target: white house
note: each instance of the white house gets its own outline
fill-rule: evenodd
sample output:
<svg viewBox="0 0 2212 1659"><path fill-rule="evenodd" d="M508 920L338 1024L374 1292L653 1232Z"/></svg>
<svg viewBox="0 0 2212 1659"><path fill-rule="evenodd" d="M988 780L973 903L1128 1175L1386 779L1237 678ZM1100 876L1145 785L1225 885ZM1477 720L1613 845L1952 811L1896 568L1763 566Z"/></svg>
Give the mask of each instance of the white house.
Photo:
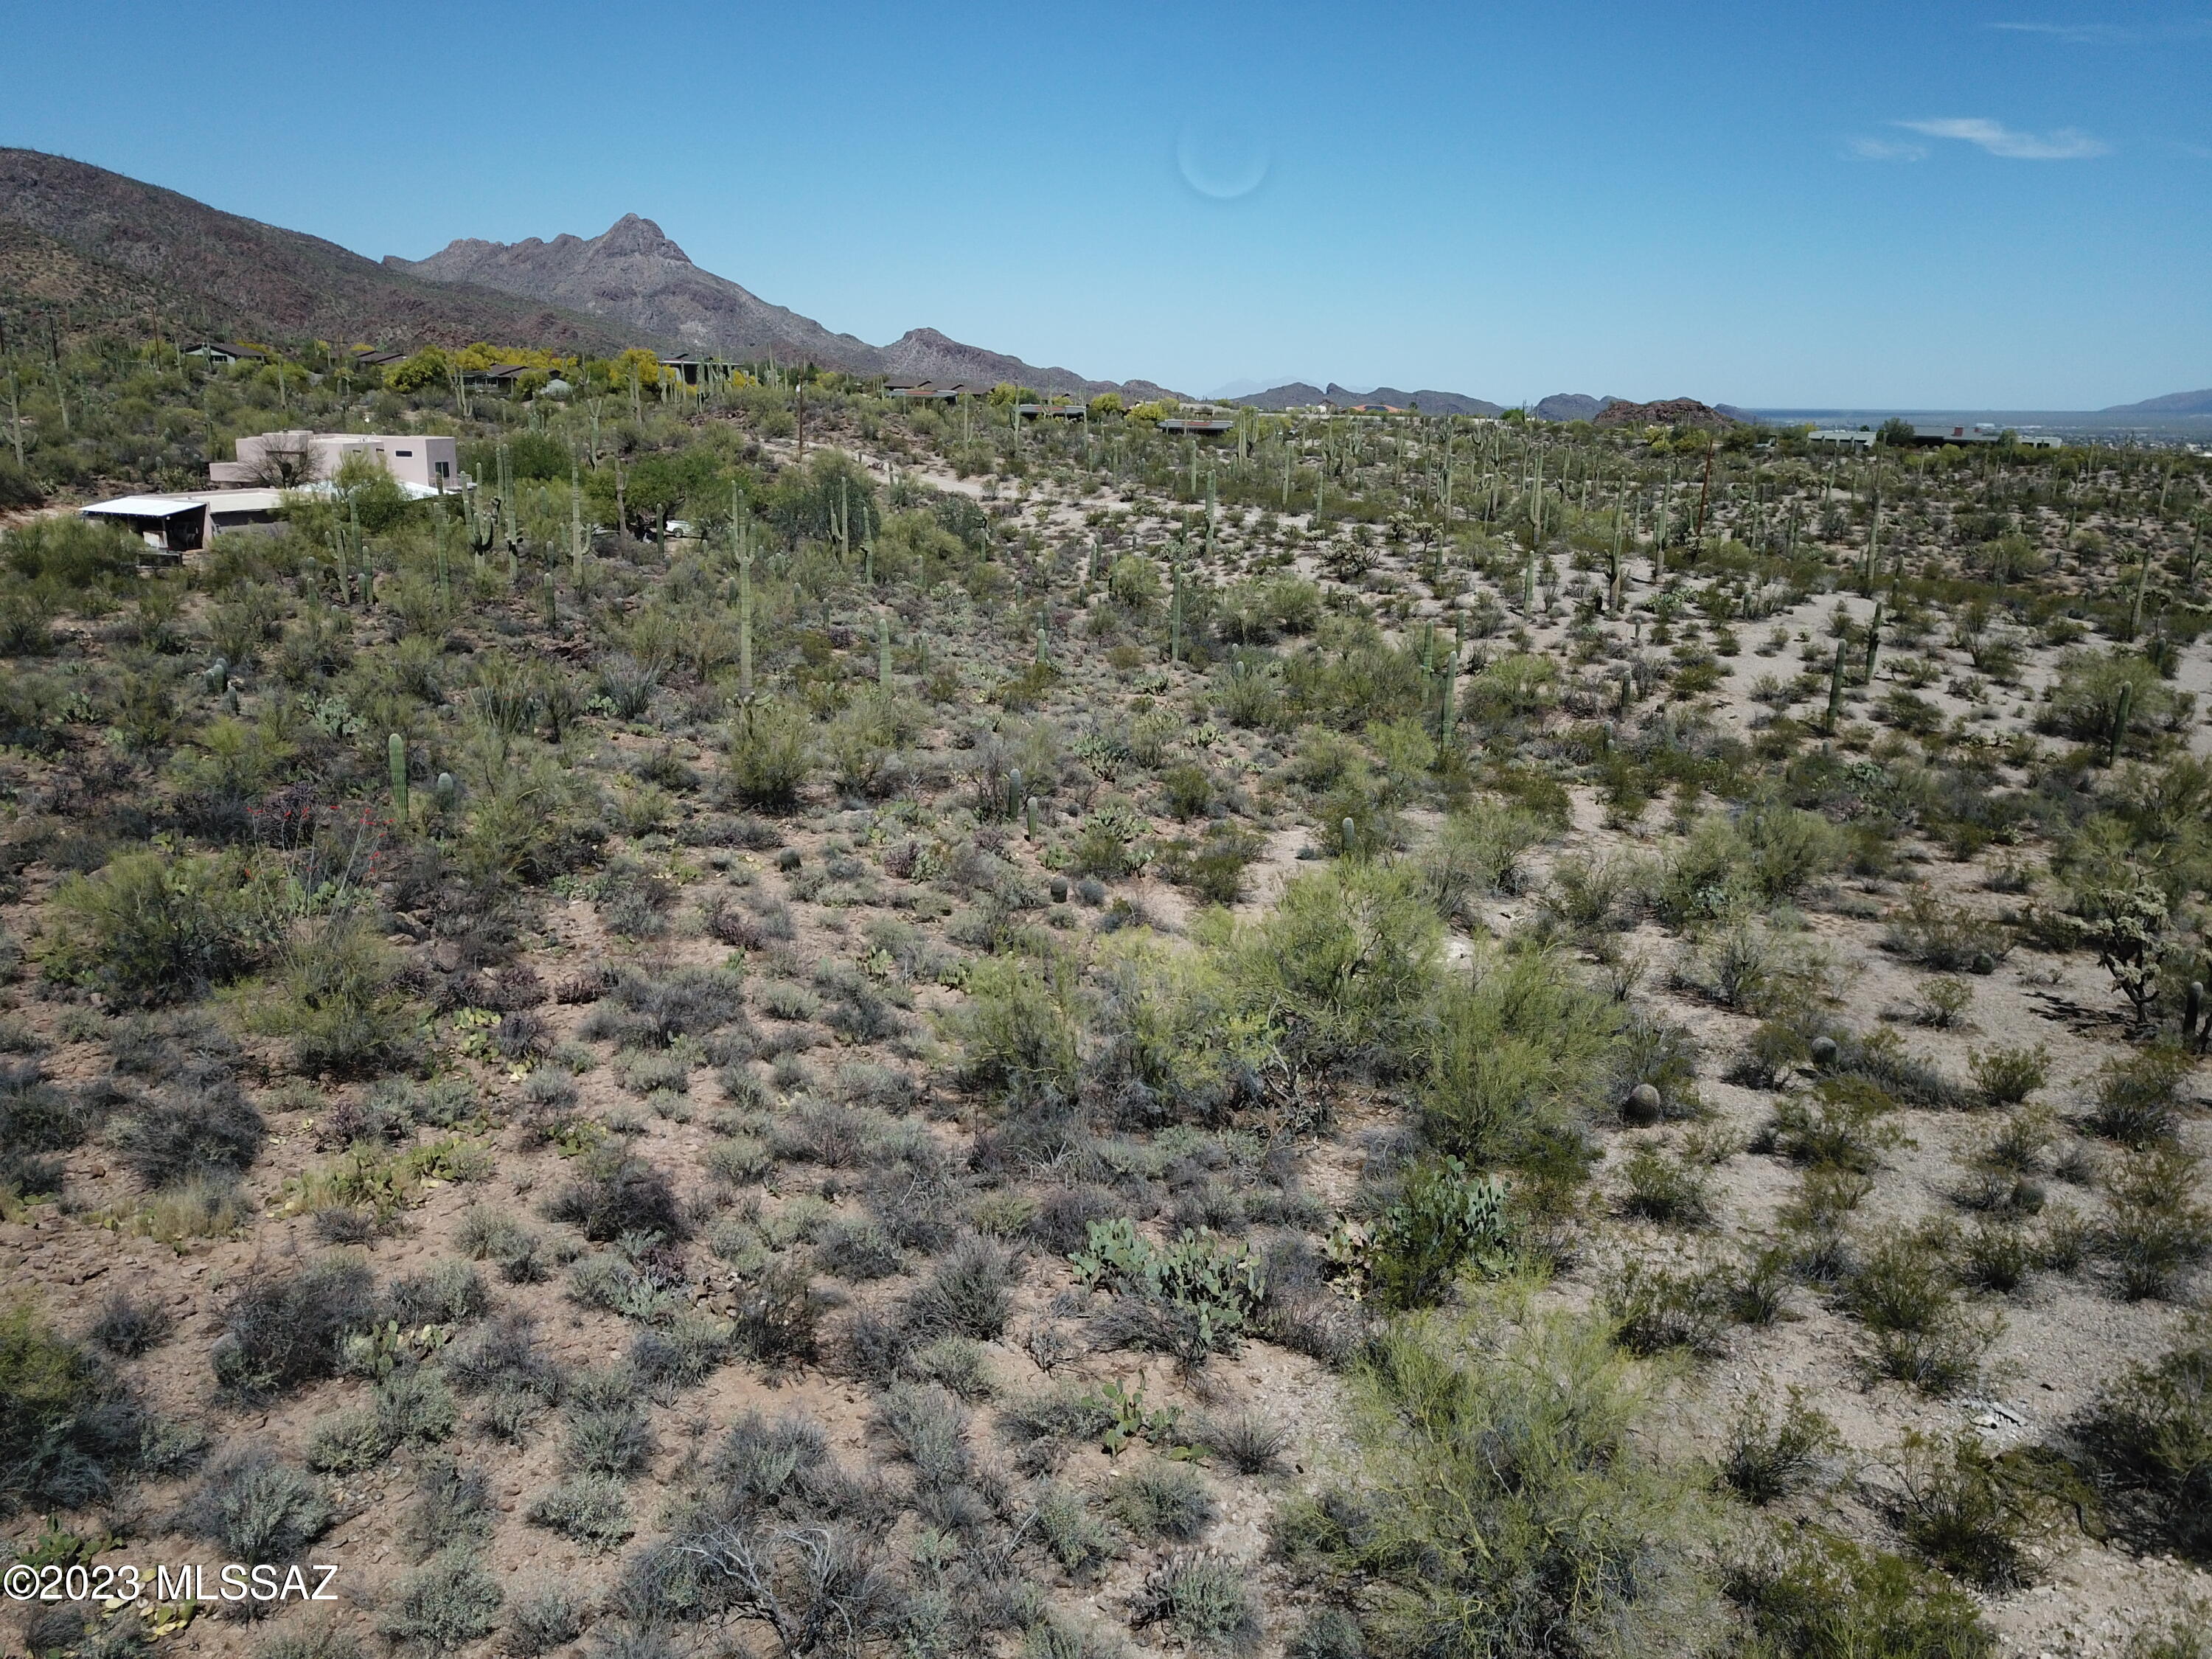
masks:
<svg viewBox="0 0 2212 1659"><path fill-rule="evenodd" d="M398 481L440 492L459 486L456 441L450 436L330 434L288 429L238 439L235 460L210 464L210 483L226 486L290 486L333 478L348 454L367 454Z"/></svg>

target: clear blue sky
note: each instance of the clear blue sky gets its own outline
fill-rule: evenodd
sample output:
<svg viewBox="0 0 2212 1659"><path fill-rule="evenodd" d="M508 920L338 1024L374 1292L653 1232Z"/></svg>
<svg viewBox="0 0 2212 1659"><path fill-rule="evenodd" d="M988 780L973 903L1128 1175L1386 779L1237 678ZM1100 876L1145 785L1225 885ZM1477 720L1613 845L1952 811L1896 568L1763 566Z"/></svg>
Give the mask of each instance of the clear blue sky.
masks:
<svg viewBox="0 0 2212 1659"><path fill-rule="evenodd" d="M619 5L339 6L3 0L11 72L0 141L62 152L364 252L422 256L453 238L595 234L631 210L654 219L702 265L829 325L880 343L915 325L1094 376L1147 376L1191 392L1288 376L1464 391L1509 401L1565 390L1643 398L1682 394L1753 405L2094 407L2212 382L2212 6L1872 0L1650 4Z"/></svg>

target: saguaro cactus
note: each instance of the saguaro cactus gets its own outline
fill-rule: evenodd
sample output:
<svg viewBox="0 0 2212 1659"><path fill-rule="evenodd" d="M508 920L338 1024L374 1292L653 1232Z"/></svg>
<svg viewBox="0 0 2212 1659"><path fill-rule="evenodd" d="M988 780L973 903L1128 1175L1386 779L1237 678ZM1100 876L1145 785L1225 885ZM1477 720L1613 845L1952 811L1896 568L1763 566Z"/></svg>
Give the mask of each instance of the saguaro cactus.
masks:
<svg viewBox="0 0 2212 1659"><path fill-rule="evenodd" d="M405 741L401 734L393 732L387 738L387 760L392 804L396 815L404 823L409 812L409 793L408 766Z"/></svg>
<svg viewBox="0 0 2212 1659"><path fill-rule="evenodd" d="M1883 617L1881 605L1878 601L1874 608L1867 635L1863 678L1871 685L1875 672Z"/></svg>
<svg viewBox="0 0 2212 1659"><path fill-rule="evenodd" d="M878 688L888 692L891 681L891 639L887 613L878 611Z"/></svg>
<svg viewBox="0 0 2212 1659"><path fill-rule="evenodd" d="M2132 684L2123 682L2118 691L2109 734L2107 760L2108 764L2117 764L2121 757L2131 713L2132 696Z"/></svg>
<svg viewBox="0 0 2212 1659"><path fill-rule="evenodd" d="M753 689L752 612L753 609L750 576L753 556L748 541L742 540L738 557L739 618L739 691L741 696L750 696Z"/></svg>
<svg viewBox="0 0 2212 1659"><path fill-rule="evenodd" d="M1838 641L1835 652L1831 675L1826 720L1826 729L1832 732L1836 729L1840 717L1843 700L1846 647L1844 641Z"/></svg>

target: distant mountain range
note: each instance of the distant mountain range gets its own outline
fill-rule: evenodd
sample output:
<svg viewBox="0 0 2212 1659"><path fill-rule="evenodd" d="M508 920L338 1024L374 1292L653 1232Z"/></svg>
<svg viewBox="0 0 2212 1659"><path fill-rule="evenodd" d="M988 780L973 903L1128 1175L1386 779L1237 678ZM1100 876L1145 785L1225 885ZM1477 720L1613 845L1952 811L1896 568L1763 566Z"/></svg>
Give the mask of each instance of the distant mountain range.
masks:
<svg viewBox="0 0 2212 1659"><path fill-rule="evenodd" d="M2165 395L2130 404L2112 406L2099 412L2112 414L2212 414L2212 388Z"/></svg>
<svg viewBox="0 0 2212 1659"><path fill-rule="evenodd" d="M1325 389L1301 382L1296 382L1224 401L1270 411L1328 404L1340 408L1363 405L1418 410L1424 413L1495 416L1504 412L1504 405L1469 395L1431 390L1407 392L1383 386L1362 393L1331 382ZM1594 397L1588 394L1559 393L1544 398L1528 409L1532 416L1549 422L1596 421L1610 409L1634 410L1640 418L1665 421L1686 416L1712 417L1717 410L1690 399L1674 399L1655 404L1640 404L1616 397ZM1736 418L1723 404L1718 412Z"/></svg>
<svg viewBox="0 0 2212 1659"><path fill-rule="evenodd" d="M1382 386L1359 393L1333 382L1324 389L1298 381L1224 402L1264 410L1278 410L1328 404L1340 407L1357 405L1384 406L1403 409L1417 406L1424 413L1493 416L1503 413L1503 406L1486 400L1437 390L1406 391Z"/></svg>
<svg viewBox="0 0 2212 1659"><path fill-rule="evenodd" d="M172 337L187 332L265 340L313 337L352 342L463 343L477 339L570 350L610 352L636 342L630 331L600 319L491 289L432 283L394 270L327 241L216 210L187 197L71 160L22 149L0 149L0 306L21 328L26 311L67 312L67 325L78 330L120 324L156 325Z"/></svg>
<svg viewBox="0 0 2212 1659"><path fill-rule="evenodd" d="M1065 368L1038 368L1012 356L954 341L933 328L917 328L880 349L760 298L736 283L701 269L652 221L630 213L594 239L564 234L547 242L532 237L512 245L461 239L419 262L387 255L385 268L417 278L491 289L583 312L698 353L747 360L771 357L790 364L807 362L856 374L970 385L1013 382L1041 392L1092 395L1112 391L1136 399L1175 395L1148 381L1115 382L1089 380Z"/></svg>
<svg viewBox="0 0 2212 1659"><path fill-rule="evenodd" d="M599 237L503 244L462 240L424 260L372 260L324 240L225 212L180 194L71 160L24 149L0 149L0 326L21 330L31 317L76 331L118 325L270 343L310 338L401 346L476 342L607 355L632 345L819 365L862 374L982 385L1009 381L1044 392L1091 395L1111 390L1134 399L1176 395L1149 381L1100 381L952 340L933 329L917 329L880 349L758 298L736 283L700 270L651 221L629 215Z"/></svg>

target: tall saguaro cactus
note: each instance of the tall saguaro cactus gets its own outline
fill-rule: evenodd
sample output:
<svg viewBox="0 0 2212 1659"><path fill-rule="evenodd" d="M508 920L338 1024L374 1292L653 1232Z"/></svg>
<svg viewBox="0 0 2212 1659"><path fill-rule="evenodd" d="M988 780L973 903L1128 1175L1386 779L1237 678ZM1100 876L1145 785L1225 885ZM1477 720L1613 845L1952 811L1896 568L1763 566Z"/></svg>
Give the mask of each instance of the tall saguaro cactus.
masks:
<svg viewBox="0 0 2212 1659"><path fill-rule="evenodd" d="M407 753L404 739L399 732L391 732L387 739L387 760L392 799L395 813L403 823L407 818L410 806Z"/></svg>
<svg viewBox="0 0 2212 1659"><path fill-rule="evenodd" d="M738 556L739 621L739 695L749 698L753 691L753 602L751 583L751 572L754 558L749 540L741 526L739 550Z"/></svg>

